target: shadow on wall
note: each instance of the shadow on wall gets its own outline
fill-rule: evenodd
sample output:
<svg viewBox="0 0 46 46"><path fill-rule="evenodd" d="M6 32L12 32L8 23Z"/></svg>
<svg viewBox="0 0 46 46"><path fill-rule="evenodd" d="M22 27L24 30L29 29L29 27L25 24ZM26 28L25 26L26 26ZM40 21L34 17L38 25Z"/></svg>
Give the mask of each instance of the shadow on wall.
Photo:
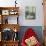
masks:
<svg viewBox="0 0 46 46"><path fill-rule="evenodd" d="M36 33L40 42L43 43L43 35L42 31L43 33L42 26L21 26L19 33L19 38L21 43L22 37L23 39L24 34L28 28L32 28Z"/></svg>

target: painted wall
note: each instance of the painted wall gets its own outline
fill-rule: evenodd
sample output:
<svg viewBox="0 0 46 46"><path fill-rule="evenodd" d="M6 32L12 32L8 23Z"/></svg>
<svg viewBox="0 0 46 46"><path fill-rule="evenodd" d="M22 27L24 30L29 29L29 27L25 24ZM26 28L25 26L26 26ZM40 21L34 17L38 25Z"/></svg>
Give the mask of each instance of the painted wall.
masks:
<svg viewBox="0 0 46 46"><path fill-rule="evenodd" d="M21 7L22 11L20 12L21 14L20 19L21 17L21 20L19 19L22 26L24 25L25 27L25 25L28 26L42 26L43 24L43 11L42 0L26 0L22 2L25 2L21 4ZM27 6L35 6L36 8L36 19L34 20L25 20L25 13L24 15L25 11L25 7ZM21 12L22 12L23 13L21 13Z"/></svg>
<svg viewBox="0 0 46 46"><path fill-rule="evenodd" d="M16 5L20 7L19 14L20 15L19 18L19 24L22 26L43 26L44 22L43 24L43 17L44 19L43 12L42 0L17 0L17 2L18 4ZM35 6L36 8L36 19L34 20L26 20L25 17L25 7L27 6ZM0 6L5 7L3 6L7 7L8 5L8 7L12 6L16 6L15 5L14 1L16 0L8 0L10 1L6 0L0 0Z"/></svg>

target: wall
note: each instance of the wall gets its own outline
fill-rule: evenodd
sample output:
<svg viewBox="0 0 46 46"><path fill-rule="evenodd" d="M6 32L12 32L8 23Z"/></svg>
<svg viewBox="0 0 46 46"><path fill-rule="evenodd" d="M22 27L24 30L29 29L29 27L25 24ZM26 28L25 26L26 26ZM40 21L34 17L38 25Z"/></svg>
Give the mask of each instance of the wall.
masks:
<svg viewBox="0 0 46 46"><path fill-rule="evenodd" d="M42 0L17 0L17 2L18 4L16 5L20 7L19 14L20 15L19 18L19 24L22 26L43 26L44 22L43 24L43 17L44 19L43 12ZM26 20L25 17L25 7L27 6L35 6L36 8L36 19L34 20ZM6 6L10 7L8 6L14 6L15 5L14 1L16 0L8 0L10 1L6 0L0 0L0 6L5 7L3 6L8 7ZM27 23L28 23L28 24L27 25Z"/></svg>
<svg viewBox="0 0 46 46"><path fill-rule="evenodd" d="M22 0L20 1L21 2L21 8L22 10L20 12L21 15L20 15L20 17L19 19L22 26L43 26L43 6L42 6L42 0L24 0L24 1ZM24 14L25 13L25 8L26 6L35 6L36 7L36 19L35 20L25 20L25 14ZM20 20L21 17L21 20ZM23 2L25 2L23 3ZM23 1L23 2L22 1Z"/></svg>

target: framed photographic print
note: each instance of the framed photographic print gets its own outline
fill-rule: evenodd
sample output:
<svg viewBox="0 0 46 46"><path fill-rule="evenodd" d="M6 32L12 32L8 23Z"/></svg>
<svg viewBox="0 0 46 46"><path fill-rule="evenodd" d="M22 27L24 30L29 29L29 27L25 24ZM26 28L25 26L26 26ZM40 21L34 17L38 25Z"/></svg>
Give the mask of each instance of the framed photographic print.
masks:
<svg viewBox="0 0 46 46"><path fill-rule="evenodd" d="M18 16L10 16L8 19L8 24L17 24L18 22Z"/></svg>
<svg viewBox="0 0 46 46"><path fill-rule="evenodd" d="M9 15L9 10L2 10L2 15Z"/></svg>
<svg viewBox="0 0 46 46"><path fill-rule="evenodd" d="M28 5L25 9L25 19L30 19L28 20L32 19L35 19L36 17L36 7L32 6L33 7L28 7Z"/></svg>

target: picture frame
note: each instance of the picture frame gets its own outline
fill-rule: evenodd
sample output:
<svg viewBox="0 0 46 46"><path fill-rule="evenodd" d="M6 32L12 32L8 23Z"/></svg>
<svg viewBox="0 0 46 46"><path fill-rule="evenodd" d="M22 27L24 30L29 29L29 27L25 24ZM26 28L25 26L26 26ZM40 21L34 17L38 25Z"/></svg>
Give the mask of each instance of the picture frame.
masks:
<svg viewBox="0 0 46 46"><path fill-rule="evenodd" d="M2 15L9 15L9 10L2 10Z"/></svg>
<svg viewBox="0 0 46 46"><path fill-rule="evenodd" d="M8 24L18 24L18 16L13 16L15 15L12 16L8 18Z"/></svg>
<svg viewBox="0 0 46 46"><path fill-rule="evenodd" d="M33 21L36 17L36 7L32 6L33 7L28 7L28 5L25 9L25 19L29 20L33 19Z"/></svg>

